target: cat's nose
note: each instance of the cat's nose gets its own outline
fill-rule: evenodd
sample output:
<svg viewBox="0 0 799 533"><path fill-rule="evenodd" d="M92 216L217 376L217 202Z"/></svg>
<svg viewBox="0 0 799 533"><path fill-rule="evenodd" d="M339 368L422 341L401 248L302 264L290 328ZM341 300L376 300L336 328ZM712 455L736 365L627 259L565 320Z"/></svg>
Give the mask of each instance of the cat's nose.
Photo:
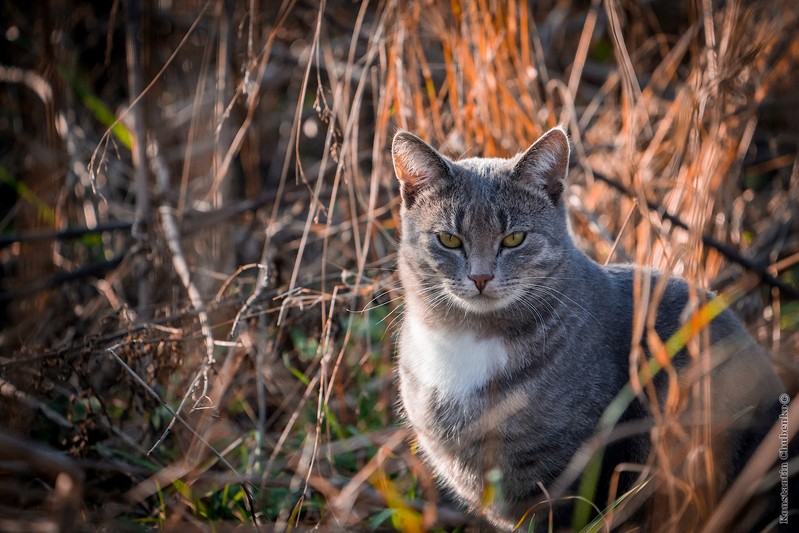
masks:
<svg viewBox="0 0 799 533"><path fill-rule="evenodd" d="M489 281L495 277L490 274L479 274L477 275L469 275L469 279L473 281L480 292L482 292Z"/></svg>

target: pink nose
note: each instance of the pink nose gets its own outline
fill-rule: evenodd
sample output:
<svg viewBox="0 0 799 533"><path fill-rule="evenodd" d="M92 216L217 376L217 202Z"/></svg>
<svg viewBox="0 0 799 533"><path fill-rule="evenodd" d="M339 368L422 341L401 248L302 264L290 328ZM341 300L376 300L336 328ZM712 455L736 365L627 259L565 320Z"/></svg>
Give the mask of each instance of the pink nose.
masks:
<svg viewBox="0 0 799 533"><path fill-rule="evenodd" d="M478 275L470 275L469 278L473 281L480 292L482 292L489 281L495 277L489 274L480 274Z"/></svg>

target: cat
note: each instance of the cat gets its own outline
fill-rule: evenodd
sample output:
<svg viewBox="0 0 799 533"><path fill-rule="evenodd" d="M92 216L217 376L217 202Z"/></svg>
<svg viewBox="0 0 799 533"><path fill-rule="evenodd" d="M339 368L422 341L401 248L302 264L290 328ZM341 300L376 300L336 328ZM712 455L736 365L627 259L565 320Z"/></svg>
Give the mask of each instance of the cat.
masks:
<svg viewBox="0 0 799 533"><path fill-rule="evenodd" d="M577 248L570 236L564 199L564 182L569 164L570 144L564 129L557 127L545 133L527 150L510 159L488 158L449 159L406 130L396 133L392 146L393 166L400 185L402 226L397 268L405 293L405 313L398 340L397 368L401 411L412 429L424 459L441 482L472 510L483 515L496 527L510 531L532 515L554 518L556 526L568 526L572 506L548 503L545 490L553 485L583 443L595 433L598 421L613 398L630 379L634 277L647 275L653 289L664 274L630 265L600 266ZM773 404L783 389L766 356L731 311L725 310L711 322L712 346L727 346L713 372L713 414L722 421L736 420L735 428L721 433L733 440L717 439L719 475L710 482L724 487L741 467L754 442L765 434L775 417ZM691 289L683 279L667 278L653 327L662 341L670 338L680 327ZM645 464L649 453L649 436L646 428L629 438L611 445L605 451L597 499L601 509L614 467L621 462ZM646 399L635 399L621 420L651 420ZM674 367L687 368L692 358L684 351L674 358ZM656 380L661 401L665 400L667 377L661 372Z"/></svg>

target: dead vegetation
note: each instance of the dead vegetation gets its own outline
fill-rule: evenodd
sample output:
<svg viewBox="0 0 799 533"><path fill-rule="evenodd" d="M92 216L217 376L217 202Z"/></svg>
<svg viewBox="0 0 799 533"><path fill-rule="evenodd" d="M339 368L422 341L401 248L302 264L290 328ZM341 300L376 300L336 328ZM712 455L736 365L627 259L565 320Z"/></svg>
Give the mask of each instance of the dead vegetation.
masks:
<svg viewBox="0 0 799 533"><path fill-rule="evenodd" d="M298 529L478 529L484 526L439 493L394 414L393 335L402 312L395 263L399 203L386 147L396 128L410 129L451 155L511 156L556 123L567 124L575 150L568 195L579 244L599 261L634 261L665 269L728 295L757 338L774 353L775 365L795 393L799 347L799 171L796 128L799 12L793 2L493 2L227 2L0 3L3 45L0 49L0 270L0 413L0 531ZM686 515L716 521L714 500L675 476L664 476L675 528ZM636 319L645 335L647 291ZM649 466L658 473L657 452Z"/></svg>

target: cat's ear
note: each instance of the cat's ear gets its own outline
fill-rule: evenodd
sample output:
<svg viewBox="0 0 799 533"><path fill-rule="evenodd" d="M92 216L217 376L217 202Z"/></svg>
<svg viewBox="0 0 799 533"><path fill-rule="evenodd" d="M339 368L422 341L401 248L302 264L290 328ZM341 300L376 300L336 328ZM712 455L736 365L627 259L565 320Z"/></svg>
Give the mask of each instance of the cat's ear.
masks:
<svg viewBox="0 0 799 533"><path fill-rule="evenodd" d="M515 179L544 191L555 204L559 202L564 189L564 180L568 170L570 150L569 140L564 130L560 127L555 127L544 134L522 155L516 164L513 171Z"/></svg>
<svg viewBox="0 0 799 533"><path fill-rule="evenodd" d="M451 173L447 161L430 146L418 137L406 131L400 131L393 137L392 150L393 163L396 175L401 185L400 189L405 207L411 207L417 194L426 186L436 180L445 178Z"/></svg>

